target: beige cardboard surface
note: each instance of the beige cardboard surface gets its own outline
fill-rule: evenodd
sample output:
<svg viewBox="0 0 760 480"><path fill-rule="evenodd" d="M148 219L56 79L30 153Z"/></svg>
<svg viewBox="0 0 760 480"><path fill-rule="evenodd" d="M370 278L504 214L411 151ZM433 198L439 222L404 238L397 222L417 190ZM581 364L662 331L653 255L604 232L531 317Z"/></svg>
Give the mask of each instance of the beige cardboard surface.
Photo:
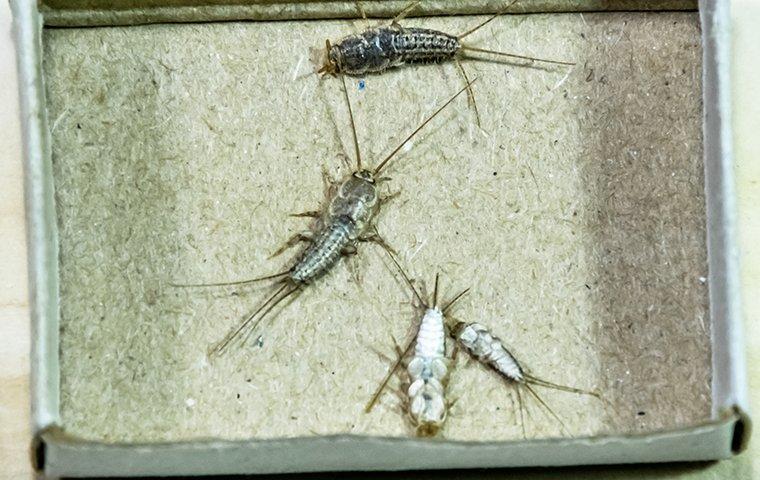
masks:
<svg viewBox="0 0 760 480"><path fill-rule="evenodd" d="M252 342L209 364L205 351L262 300L269 290L264 284L235 291L170 289L169 282L233 280L282 270L289 258L266 260L287 238L307 224L286 214L315 208L322 198L320 167L341 175L348 172L339 152L351 150L348 118L337 79L316 80L310 73L309 49L362 27L362 22L336 22L248 23L52 30L45 34L45 57L61 241L61 355L62 419L68 432L94 439L133 441L294 436L327 433L410 434L391 391L370 416L361 410L389 363L374 351L392 354L391 336L404 337L415 318L408 291L394 277L379 249L370 244L281 311L264 328L261 348ZM573 435L669 428L705 420L710 412L710 362L704 231L701 148L699 31L696 13L535 15L500 19L470 40L480 46L579 62L575 68L530 69L482 62L466 62L467 73L480 78L474 90L485 129L479 131L464 96L440 117L388 168L388 190L402 192L378 217L378 228L400 253L411 274L428 282L441 270L445 295L471 285L474 292L456 308L457 317L489 324L534 374L556 382L600 390L615 407L566 393L541 391ZM407 69L349 84L365 162L376 162L463 83L454 65ZM461 356L449 389L456 402L443 435L454 440L521 438L512 395L491 375ZM530 437L560 435L560 426L532 403L526 430ZM408 21L458 33L479 19L467 18Z"/></svg>

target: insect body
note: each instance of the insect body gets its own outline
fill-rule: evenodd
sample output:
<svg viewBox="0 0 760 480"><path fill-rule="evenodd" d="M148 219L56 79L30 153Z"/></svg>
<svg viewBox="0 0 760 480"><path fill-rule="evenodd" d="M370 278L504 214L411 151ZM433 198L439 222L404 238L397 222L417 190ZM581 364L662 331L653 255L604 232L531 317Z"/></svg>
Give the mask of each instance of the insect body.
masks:
<svg viewBox="0 0 760 480"><path fill-rule="evenodd" d="M311 245L304 251L299 260L288 273L291 281L297 283L307 283L325 273L337 262L341 255L354 250L358 242L366 238L365 234L380 204L376 183L371 172L363 169L352 174L342 182L321 219L322 227L311 241Z"/></svg>
<svg viewBox="0 0 760 480"><path fill-rule="evenodd" d="M411 383L407 391L409 402L409 414L412 421L417 427L417 434L421 436L434 436L444 423L447 411L447 404L444 391L449 376L449 362L445 350L445 342L446 338L443 315L438 306L426 309L420 324L414 349L414 354L407 366L407 370Z"/></svg>
<svg viewBox="0 0 760 480"><path fill-rule="evenodd" d="M482 363L486 364L507 378L519 383L525 382L525 374L518 362L504 346L500 340L492 335L485 327L477 323L470 323L458 322L452 329L452 336L471 354Z"/></svg>
<svg viewBox="0 0 760 480"><path fill-rule="evenodd" d="M576 63L544 59L473 47L462 43L462 39L475 32L508 10L518 0L514 0L501 12L491 17L475 27L460 35L453 35L436 30L412 27L402 27L398 22L410 9L415 7L419 2L414 3L395 18L390 26L370 28L361 33L347 36L334 44L326 39L326 61L317 73L361 76L367 74L378 74L390 69L410 64L437 63L449 61L455 62L466 83L470 83L466 72L460 60L470 58L484 59L472 53L511 58L532 63L537 62L572 66ZM472 89L468 87L468 96L474 110L478 126L480 126L480 116Z"/></svg>
<svg viewBox="0 0 760 480"><path fill-rule="evenodd" d="M453 59L461 49L461 45L457 37L433 30L418 28L403 28L396 26L367 29L359 34L346 37L334 46L327 43L327 63L321 71L329 73L355 75L363 75L369 73L381 73L386 70L406 64L419 63L435 63Z"/></svg>
<svg viewBox="0 0 760 480"><path fill-rule="evenodd" d="M398 22L410 9L406 9L394 19L391 26L370 28L361 33L347 36L334 44L326 40L326 60L318 73L360 76L370 73L381 73L389 69L407 64L432 63L451 61L467 58L473 58L470 52L500 56L523 60L568 65L575 63L550 60L478 48L463 44L461 40L475 32L502 14L518 0L514 0L504 10L464 33L459 35L453 35L436 30L412 27L402 27Z"/></svg>
<svg viewBox="0 0 760 480"><path fill-rule="evenodd" d="M502 341L481 324L475 323L455 322L450 329L450 334L469 354L480 362L497 372L500 376L508 381L526 389L560 424L566 430L563 422L531 386L539 386L574 393L589 395L601 399L599 393L553 383L528 374L504 345ZM523 435L525 436L522 399L519 388L517 391Z"/></svg>
<svg viewBox="0 0 760 480"><path fill-rule="evenodd" d="M295 235L275 255L302 240L311 243L288 270L275 274L248 280L207 284L194 284L174 285L185 287L229 286L246 284L269 279L278 279L282 285L260 306L211 350L210 354L220 354L236 339L242 336L244 342L253 332L258 324L280 303L329 271L343 255L355 253L358 242L371 241L384 244L378 235L366 235L374 216L383 202L377 191L378 175L405 144L458 96L468 88L469 84L458 92L430 116L372 170L363 168L350 101L344 80L343 90L348 106L358 168L338 185L326 209L322 212L314 211L296 215L320 218L319 226L313 236Z"/></svg>
<svg viewBox="0 0 760 480"><path fill-rule="evenodd" d="M445 391L449 376L450 356L446 350L446 325L445 314L469 289L458 294L442 308L438 303L438 274L436 278L432 304L425 302L390 251L385 249L412 290L416 298L425 307L416 335L402 352L399 348L397 360L380 385L365 409L366 413L372 409L390 378L402 362L405 356L413 350L413 354L406 367L409 384L407 391L407 403L409 419L415 427L418 436L428 437L436 435L445 422L450 402L446 400Z"/></svg>

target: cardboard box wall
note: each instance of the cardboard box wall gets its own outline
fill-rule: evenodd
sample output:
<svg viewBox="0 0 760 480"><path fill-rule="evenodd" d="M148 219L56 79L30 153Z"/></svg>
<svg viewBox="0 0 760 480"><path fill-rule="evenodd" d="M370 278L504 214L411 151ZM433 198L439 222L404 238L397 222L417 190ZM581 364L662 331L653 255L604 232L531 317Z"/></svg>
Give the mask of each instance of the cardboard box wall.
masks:
<svg viewBox="0 0 760 480"><path fill-rule="evenodd" d="M43 85L40 19L32 6L20 2L14 5L17 20L28 155L28 195L35 332L35 414L40 444L40 464L51 474L86 475L238 473L289 471L432 468L635 462L724 458L744 445L749 432L744 399L740 341L735 282L735 249L732 239L732 188L728 126L724 82L718 74L726 69L725 26L719 4L701 10L703 33L703 62L705 186L707 209L712 383L711 420L695 426L637 435L606 434L584 439L476 442L439 441L432 443L412 439L346 435L268 440L179 441L142 443L97 441L70 435L60 417L59 338L59 244L53 192L53 171L49 121ZM141 23L157 19L153 14L177 15L176 20L187 20L186 9L147 8L137 13L129 9L117 12L122 20L108 20L114 23ZM42 18L80 18L74 22L87 23L81 18L105 18L69 11L53 9ZM331 8L330 2L317 2L309 8ZM106 8L104 15L111 19L113 13Z"/></svg>

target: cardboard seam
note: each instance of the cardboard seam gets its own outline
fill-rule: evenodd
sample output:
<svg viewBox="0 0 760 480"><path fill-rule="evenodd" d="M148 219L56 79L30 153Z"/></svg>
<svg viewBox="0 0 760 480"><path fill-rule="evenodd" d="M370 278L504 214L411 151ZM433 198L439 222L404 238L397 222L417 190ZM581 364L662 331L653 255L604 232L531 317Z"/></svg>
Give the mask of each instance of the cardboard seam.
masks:
<svg viewBox="0 0 760 480"><path fill-rule="evenodd" d="M41 10L46 26L76 27L89 26L140 25L158 23L186 23L251 20L275 20L354 19L362 17L352 2L325 1L315 2L293 1L282 1L243 5L231 3L218 5L182 5L163 7L142 7L90 9L84 8L57 8L42 4ZM665 2L650 2L646 4L634 1L620 2L578 1L570 3L542 2L537 4L514 5L514 14L616 11L692 11L697 9L697 0L673 0ZM497 2L470 0L456 3L445 0L426 2L408 17L459 14L488 14L497 13L503 5ZM390 19L408 5L408 1L364 2L363 7L368 17L373 18Z"/></svg>

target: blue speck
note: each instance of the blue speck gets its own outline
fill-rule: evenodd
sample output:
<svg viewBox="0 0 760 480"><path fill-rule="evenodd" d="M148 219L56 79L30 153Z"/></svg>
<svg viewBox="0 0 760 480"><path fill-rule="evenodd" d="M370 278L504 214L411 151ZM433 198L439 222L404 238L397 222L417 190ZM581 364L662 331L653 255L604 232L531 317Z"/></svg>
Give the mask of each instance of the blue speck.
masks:
<svg viewBox="0 0 760 480"><path fill-rule="evenodd" d="M360 91L364 90L366 85L364 80L362 79L363 80L359 80L358 85Z"/></svg>

